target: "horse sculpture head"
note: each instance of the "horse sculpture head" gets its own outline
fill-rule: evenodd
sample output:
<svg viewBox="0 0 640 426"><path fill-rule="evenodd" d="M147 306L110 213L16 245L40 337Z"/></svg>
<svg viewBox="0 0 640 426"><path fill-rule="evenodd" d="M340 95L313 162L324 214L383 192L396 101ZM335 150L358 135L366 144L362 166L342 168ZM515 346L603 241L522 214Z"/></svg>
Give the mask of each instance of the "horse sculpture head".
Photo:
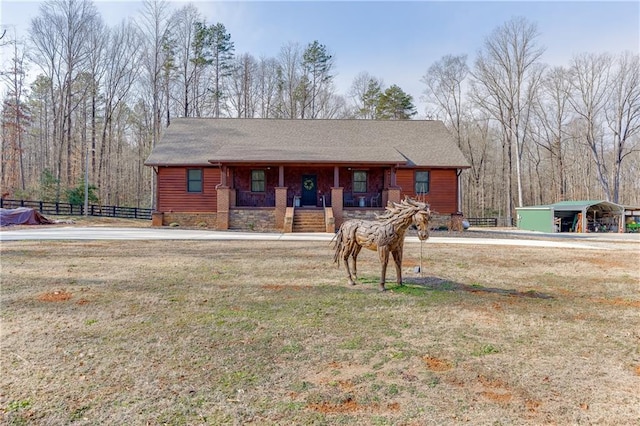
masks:
<svg viewBox="0 0 640 426"><path fill-rule="evenodd" d="M431 218L431 212L428 204L409 199L405 199L404 201L416 208L416 212L413 214L412 219L413 225L417 226L416 227L419 240L423 241L429 239L429 222Z"/></svg>
<svg viewBox="0 0 640 426"><path fill-rule="evenodd" d="M379 217L380 219L395 220L410 221L405 223L414 225L417 229L418 233L418 238L423 241L429 238L429 222L431 218L431 212L428 204L406 197L401 203L391 203L387 206L385 214Z"/></svg>

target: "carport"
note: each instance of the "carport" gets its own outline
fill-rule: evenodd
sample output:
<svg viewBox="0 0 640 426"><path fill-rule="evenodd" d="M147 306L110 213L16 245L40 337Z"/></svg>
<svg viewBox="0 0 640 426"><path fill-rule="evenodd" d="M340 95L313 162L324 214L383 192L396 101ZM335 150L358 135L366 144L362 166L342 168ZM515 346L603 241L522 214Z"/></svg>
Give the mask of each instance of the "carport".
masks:
<svg viewBox="0 0 640 426"><path fill-rule="evenodd" d="M564 201L549 205L533 206L516 208L519 229L552 233L557 232L620 232L624 223L624 207L620 205L606 201L591 200L583 201Z"/></svg>

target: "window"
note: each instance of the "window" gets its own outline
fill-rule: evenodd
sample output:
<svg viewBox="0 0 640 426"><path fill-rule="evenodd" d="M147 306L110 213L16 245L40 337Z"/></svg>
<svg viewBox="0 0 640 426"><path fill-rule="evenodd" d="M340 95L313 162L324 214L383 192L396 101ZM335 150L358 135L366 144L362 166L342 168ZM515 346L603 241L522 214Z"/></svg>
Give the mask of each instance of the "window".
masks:
<svg viewBox="0 0 640 426"><path fill-rule="evenodd" d="M202 192L203 184L202 173L202 169L188 169L187 174L187 192Z"/></svg>
<svg viewBox="0 0 640 426"><path fill-rule="evenodd" d="M265 192L265 170L251 170L251 192Z"/></svg>
<svg viewBox="0 0 640 426"><path fill-rule="evenodd" d="M429 171L415 171L415 195L421 195L429 193L429 189L430 173Z"/></svg>
<svg viewBox="0 0 640 426"><path fill-rule="evenodd" d="M353 171L353 193L363 193L367 192L367 171Z"/></svg>

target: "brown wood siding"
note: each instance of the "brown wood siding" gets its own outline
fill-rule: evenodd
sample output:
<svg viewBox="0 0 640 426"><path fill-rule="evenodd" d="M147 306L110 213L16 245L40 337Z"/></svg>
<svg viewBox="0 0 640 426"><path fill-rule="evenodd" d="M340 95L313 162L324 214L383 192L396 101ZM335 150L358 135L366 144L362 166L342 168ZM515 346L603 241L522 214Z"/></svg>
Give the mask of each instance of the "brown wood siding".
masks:
<svg viewBox="0 0 640 426"><path fill-rule="evenodd" d="M161 212L217 212L217 192L216 187L221 181L220 168L203 168L203 191L198 193L193 193L187 192L187 170L190 168L182 167L160 167L158 170L158 210Z"/></svg>
<svg viewBox="0 0 640 426"><path fill-rule="evenodd" d="M442 214L449 214L457 211L457 177L455 169L430 169L430 176L429 193L424 197L424 201L429 202L431 210ZM401 187L401 197L408 196L415 197L414 174L416 170L412 169L398 169L396 176L396 184Z"/></svg>

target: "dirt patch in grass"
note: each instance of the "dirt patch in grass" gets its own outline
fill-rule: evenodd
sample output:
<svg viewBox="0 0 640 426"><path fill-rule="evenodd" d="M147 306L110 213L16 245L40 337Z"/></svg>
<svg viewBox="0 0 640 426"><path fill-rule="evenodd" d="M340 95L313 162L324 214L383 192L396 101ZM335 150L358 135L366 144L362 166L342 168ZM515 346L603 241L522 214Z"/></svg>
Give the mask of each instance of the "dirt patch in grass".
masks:
<svg viewBox="0 0 640 426"><path fill-rule="evenodd" d="M640 301L625 300L618 298L610 299L594 298L590 299L595 303L614 305L623 306L627 306L631 307L640 308Z"/></svg>
<svg viewBox="0 0 640 426"><path fill-rule="evenodd" d="M352 414L358 412L374 413L379 414L386 412L396 412L400 410L400 404L396 402L387 404L386 406L382 406L378 403L364 404L359 403L351 398L347 398L346 400L340 403L329 403L325 402L321 403L311 403L306 407L310 410L325 414Z"/></svg>
<svg viewBox="0 0 640 426"><path fill-rule="evenodd" d="M430 356L424 356L423 359L427 367L430 371L441 372L450 370L454 366L448 361L437 358Z"/></svg>
<svg viewBox="0 0 640 426"><path fill-rule="evenodd" d="M262 288L266 290L277 291L300 291L311 288L311 286L292 285L274 284L270 284L266 285L263 285Z"/></svg>
<svg viewBox="0 0 640 426"><path fill-rule="evenodd" d="M60 291L55 291L44 293L38 296L38 301L49 302L57 302L66 301L72 298L72 294L63 290L58 290Z"/></svg>
<svg viewBox="0 0 640 426"><path fill-rule="evenodd" d="M393 269L387 273L389 292L376 290L380 271L376 253L362 252L359 259L360 282L354 287L346 285L343 270L333 265L331 247L324 242L100 241L96 242L8 242L1 244L0 424L452 424L634 424L640 416L640 271L629 262L607 262L601 258L636 259L640 253L638 245L626 244L614 251L440 244L423 248L423 277L412 268L420 262L420 244L405 244L404 287L395 286Z"/></svg>

